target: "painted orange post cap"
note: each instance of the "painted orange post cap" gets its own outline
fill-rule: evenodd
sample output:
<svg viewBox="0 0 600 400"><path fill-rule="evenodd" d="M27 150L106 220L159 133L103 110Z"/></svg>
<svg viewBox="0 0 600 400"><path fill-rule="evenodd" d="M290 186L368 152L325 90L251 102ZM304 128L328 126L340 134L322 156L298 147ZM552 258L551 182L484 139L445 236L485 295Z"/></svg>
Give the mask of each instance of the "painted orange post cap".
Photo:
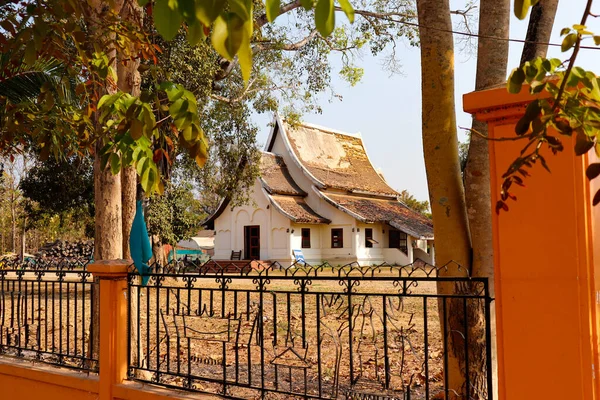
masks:
<svg viewBox="0 0 600 400"><path fill-rule="evenodd" d="M131 265L130 261L122 259L118 259L116 260L103 260L97 261L87 266L87 270L96 276L101 277L105 276L107 277L122 276L127 274L129 265Z"/></svg>

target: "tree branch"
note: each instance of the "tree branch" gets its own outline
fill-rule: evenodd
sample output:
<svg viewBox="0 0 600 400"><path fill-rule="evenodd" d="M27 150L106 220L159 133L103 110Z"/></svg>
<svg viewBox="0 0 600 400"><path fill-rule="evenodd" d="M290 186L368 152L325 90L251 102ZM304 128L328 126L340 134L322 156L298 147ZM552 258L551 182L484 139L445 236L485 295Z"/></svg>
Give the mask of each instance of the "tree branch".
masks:
<svg viewBox="0 0 600 400"><path fill-rule="evenodd" d="M295 0L297 1L294 1L284 5L280 8L279 15L281 15L297 8L301 5L299 0ZM266 14L262 14L255 22L255 28L259 28L265 25L268 21Z"/></svg>
<svg viewBox="0 0 600 400"><path fill-rule="evenodd" d="M511 137L507 137L491 138L474 129L459 126L459 129L469 131L486 140L493 141L515 141L525 139L527 139L531 137L531 135L527 135Z"/></svg>
<svg viewBox="0 0 600 400"><path fill-rule="evenodd" d="M318 31L315 29L310 32L309 35L295 43L285 44L269 42L261 42L256 44L253 49L254 54L261 51L273 49L278 49L286 51L297 51L301 49L309 43L312 39L318 35Z"/></svg>
<svg viewBox="0 0 600 400"><path fill-rule="evenodd" d="M451 9L450 14L461 16L463 18L465 29L469 32L467 33L472 33L469 23L469 14L473 9L477 8L477 6L472 4L467 9L463 10L452 10Z"/></svg>
<svg viewBox="0 0 600 400"><path fill-rule="evenodd" d="M222 58L218 61L222 69L216 73L214 80L219 81L224 79L230 75L237 62ZM300 7L300 0L296 0L284 5L280 9L280 15L288 12ZM266 14L263 14L255 20L254 24L254 28L258 29L265 25L268 21Z"/></svg>
<svg viewBox="0 0 600 400"><path fill-rule="evenodd" d="M571 72L580 49L582 37L579 33L578 34L574 49L560 87L555 101L553 105L553 110L555 111L559 105L565 89L568 78ZM585 25L587 19L590 14L592 4L594 0L587 0L586 9L585 7L584 13L581 20L581 25Z"/></svg>
<svg viewBox="0 0 600 400"><path fill-rule="evenodd" d="M215 100L221 101L229 104L233 104L244 100L245 96L252 93L259 91L265 92L268 91L273 91L287 89L293 89L296 87L292 85L288 86L276 86L269 88L260 88L252 89L248 90L248 88L240 95L234 98L230 98L222 96L215 94L211 94L210 97ZM250 87L251 83L247 86Z"/></svg>
<svg viewBox="0 0 600 400"><path fill-rule="evenodd" d="M355 9L354 13L363 16L372 17L380 19L384 19L388 20L392 22L402 22L395 20L390 20L389 17L399 17L415 19L418 17L414 14L406 14L395 12L374 12L365 10ZM344 11L339 7L334 7L335 11Z"/></svg>

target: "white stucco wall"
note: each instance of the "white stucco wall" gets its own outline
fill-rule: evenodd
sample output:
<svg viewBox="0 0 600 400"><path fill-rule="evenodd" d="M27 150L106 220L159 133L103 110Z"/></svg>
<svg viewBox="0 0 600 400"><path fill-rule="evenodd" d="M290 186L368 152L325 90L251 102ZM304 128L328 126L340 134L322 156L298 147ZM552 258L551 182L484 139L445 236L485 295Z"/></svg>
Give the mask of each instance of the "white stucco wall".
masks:
<svg viewBox="0 0 600 400"><path fill-rule="evenodd" d="M414 251L414 256L415 260L420 259L425 262L429 264L433 264L432 261L431 255L419 248L415 248Z"/></svg>
<svg viewBox="0 0 600 400"><path fill-rule="evenodd" d="M399 249L395 248L383 248L383 255L385 262L389 264L406 265L412 263L412 259L407 255Z"/></svg>
<svg viewBox="0 0 600 400"><path fill-rule="evenodd" d="M357 261L362 265L380 264L384 262L383 247L384 249L384 237L383 230L385 229L381 223L371 224L357 223ZM366 229L372 229L373 239L379 243L374 243L372 248L366 248Z"/></svg>
<svg viewBox="0 0 600 400"><path fill-rule="evenodd" d="M237 251L241 250L244 258L244 226L256 225L260 226L260 258L266 260L278 260L286 262L291 261L289 234L285 232L290 228L290 221L273 208L262 192L260 183L258 179L252 189L252 199L256 203L234 208L233 212L229 207L215 220L215 254L213 258L217 260L229 260L232 250Z"/></svg>

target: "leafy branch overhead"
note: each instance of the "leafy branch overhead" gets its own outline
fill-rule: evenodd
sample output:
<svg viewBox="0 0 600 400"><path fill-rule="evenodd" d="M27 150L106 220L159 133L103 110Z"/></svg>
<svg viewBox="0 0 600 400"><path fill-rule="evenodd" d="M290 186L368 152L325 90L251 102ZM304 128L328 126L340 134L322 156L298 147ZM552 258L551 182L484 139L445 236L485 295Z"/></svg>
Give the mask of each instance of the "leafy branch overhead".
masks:
<svg viewBox="0 0 600 400"><path fill-rule="evenodd" d="M517 200L510 190L513 184L524 186L524 178L529 176L528 170L539 162L544 169L551 171L541 149L548 148L554 155L564 150L562 136L575 137L574 154L581 156L593 149L600 158L600 77L594 73L574 65L583 40L592 40L596 45L600 45L600 36L595 35L587 29L585 23L591 12L592 1L588 0L581 23L560 31L563 39L560 49L564 52L572 52L568 60L537 58L514 69L508 79L507 88L510 93L519 93L524 85L535 98L527 107L524 115L515 126L515 134L526 143L516 160L512 163L504 174L501 189L501 197L496 206L496 212L509 209L505 201L509 199ZM529 8L538 1L515 0L515 15L521 19L525 17ZM590 180L600 176L600 164L594 163L588 167L586 175ZM593 197L593 205L600 203L600 190Z"/></svg>
<svg viewBox="0 0 600 400"><path fill-rule="evenodd" d="M199 122L196 97L180 85L165 82L156 88L165 92L166 98L160 98L158 94L153 97L155 109L152 109L151 103L146 103L135 97L123 92L103 96L98 103L100 118L108 137L114 138L101 149L103 169L109 164L113 174L118 173L123 166L135 165L145 192L165 191L156 162L169 155L163 148L153 149L152 139L160 139L159 126L168 119L174 121L172 128L178 133L178 142L199 165L204 165L208 156L208 143ZM159 115L168 114L158 122L155 118L155 112Z"/></svg>
<svg viewBox="0 0 600 400"><path fill-rule="evenodd" d="M209 35L214 49L223 57L231 61L237 56L245 82L249 80L252 67L252 52L251 41L254 29L253 4L252 0L155 0L154 5L148 0L139 0L139 4L148 8L154 17L155 26L160 34L167 40L173 40L184 23L187 27L187 39L190 44L195 45ZM314 7L315 23L316 28L322 36L327 37L333 32L335 25L335 0L297 0L308 11ZM281 12L281 0L265 0L265 7L267 20L272 23ZM354 22L354 9L348 0L339 0L339 5L347 16L350 22Z"/></svg>
<svg viewBox="0 0 600 400"><path fill-rule="evenodd" d="M0 10L0 78L4 92L0 92L0 153L9 155L34 149L45 159L51 156L57 159L98 155L103 165L117 174L123 166L135 165L145 192L164 191L163 178L179 148L184 149L200 167L207 161L209 142L201 127L197 93L190 91L186 81L182 86L172 83L169 74L162 70L159 61L162 51L153 30L140 21L136 22L121 18L115 2L80 2L69 0L41 0L34 3L24 2L11 4ZM267 0L265 4L248 0L145 0L138 3L144 6L147 19L167 41L184 31L189 44L198 47L209 42L217 53L233 65L239 65L246 94L257 90L249 79L254 57L270 48L279 49L276 43L262 40L264 33L253 31L285 12L300 7L313 11L316 30L325 42L335 28L335 12L342 9L353 22L354 11L348 0L319 0L315 2L305 0L284 4L277 0ZM117 91L117 65L141 61L139 72L153 78L140 95L135 96ZM348 66L342 73L355 81L361 75ZM307 81L311 88L322 88L321 82L312 78ZM224 67L221 72L227 77L233 67ZM256 6L260 12L253 13ZM346 47L342 41L339 47Z"/></svg>

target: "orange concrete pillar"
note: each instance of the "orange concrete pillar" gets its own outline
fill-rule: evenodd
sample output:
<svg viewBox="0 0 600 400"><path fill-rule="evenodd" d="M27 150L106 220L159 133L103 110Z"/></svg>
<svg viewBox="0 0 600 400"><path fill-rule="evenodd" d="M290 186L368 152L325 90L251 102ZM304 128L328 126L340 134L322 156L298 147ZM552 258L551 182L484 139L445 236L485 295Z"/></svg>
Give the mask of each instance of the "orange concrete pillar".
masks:
<svg viewBox="0 0 600 400"><path fill-rule="evenodd" d="M600 234L594 234L594 224L600 222L600 209L591 207L590 186L585 177L585 169L589 160L585 157L576 157L573 150L573 140L562 137L566 149L556 157L548 151L543 152L552 174L539 166L530 171L534 175L525 180L526 187L510 187L519 200L508 202L510 210L493 216L498 357L499 399L517 400L522 399L596 399L600 393L599 387L598 330L597 318L599 301L600 253L594 260L594 243L600 252ZM503 87L464 95L464 109L480 120L487 122L490 138L515 137L514 127L532 98L524 89L519 95L511 95ZM503 174L525 145L524 141L489 141L492 194L491 203L494 208L499 197Z"/></svg>
<svg viewBox="0 0 600 400"><path fill-rule="evenodd" d="M99 400L113 400L113 386L122 383L127 377L128 360L127 353L128 346L127 321L128 300L127 295L127 271L129 263L124 260L112 260L110 261L100 261L88 266L88 271L100 279L100 304L99 311L100 315L99 360Z"/></svg>

